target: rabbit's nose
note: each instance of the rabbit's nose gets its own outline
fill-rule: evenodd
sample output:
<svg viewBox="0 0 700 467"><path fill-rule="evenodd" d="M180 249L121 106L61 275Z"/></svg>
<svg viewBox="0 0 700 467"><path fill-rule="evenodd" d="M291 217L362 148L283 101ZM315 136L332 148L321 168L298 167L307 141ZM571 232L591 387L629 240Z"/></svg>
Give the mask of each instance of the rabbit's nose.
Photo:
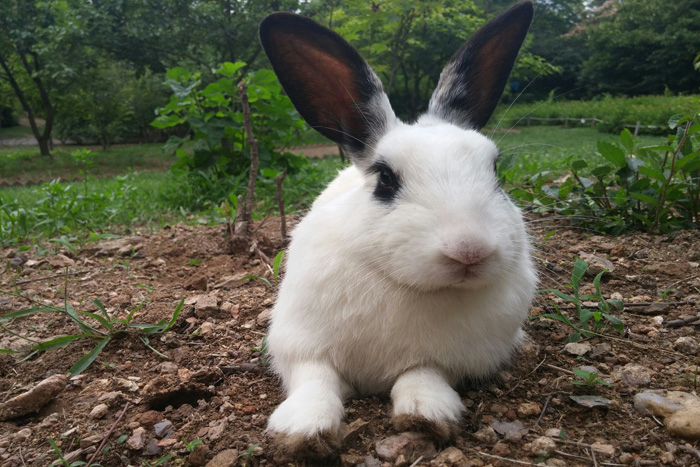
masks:
<svg viewBox="0 0 700 467"><path fill-rule="evenodd" d="M466 266L472 266L483 262L495 252L495 247L482 243L471 243L467 244L463 244L452 247L445 247L441 252L445 257L452 261L460 263Z"/></svg>

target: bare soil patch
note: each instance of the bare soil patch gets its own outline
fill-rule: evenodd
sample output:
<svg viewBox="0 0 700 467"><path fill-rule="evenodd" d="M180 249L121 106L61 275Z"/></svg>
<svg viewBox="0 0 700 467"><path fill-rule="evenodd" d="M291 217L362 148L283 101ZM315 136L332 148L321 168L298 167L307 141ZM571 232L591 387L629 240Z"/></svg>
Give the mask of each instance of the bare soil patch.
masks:
<svg viewBox="0 0 700 467"><path fill-rule="evenodd" d="M186 304L172 332L151 337L150 345L167 359L148 349L137 337L125 336L110 342L91 367L71 380L52 401L37 412L0 422L0 466L47 466L55 459L48 438L53 438L64 454L82 449L76 457L86 461L113 427L108 451L97 458L103 466L152 465L162 456L174 454L168 465L275 465L271 442L263 433L268 417L283 397L278 381L269 372L260 349L275 291L258 280L239 281L246 273L271 278L269 267L254 254L230 256L223 227L176 225L153 232L137 232L123 255L102 245L90 245L74 255L38 258L29 251L21 275L7 270L0 278L0 290L20 290L24 295L60 306L66 298L76 309L95 310L90 298L102 300L110 313L123 316L144 301L133 321L150 324L170 317L181 298ZM351 426L339 457L323 465L526 465L545 460L546 465L698 465L697 443L671 435L660 419L641 414L633 408L634 395L651 388L693 392L698 348L675 346L680 337L695 339L699 325L686 319L697 315L700 290L700 236L694 231L669 236L635 235L615 238L592 235L551 218L533 218L531 224L543 287L564 290L579 251L608 259L616 267L603 286L604 295L619 294L625 303L663 302L658 292L666 292L664 305L630 306L617 316L625 323L625 333L585 340L592 349L579 356L564 348L569 330L555 321L538 318L524 324L531 340L493 380L467 383L459 390L468 409L453 447L437 446L419 460L404 446L395 459L388 458L387 438L398 434L390 424L391 405L387 394L346 403L346 422ZM18 354L0 354L0 404L33 387L49 376L63 374L97 342L84 342L41 353L25 361L27 342L0 329L0 347L23 351ZM8 323L14 332L37 341L78 331L67 317L56 315L35 315ZM282 247L278 219L270 219L259 232L262 248L271 258ZM609 385L577 386L571 369L591 365ZM12 296L0 296L0 314L27 308L27 302ZM610 400L602 406L585 407L570 396L597 396ZM547 311L553 295L539 296L531 311L533 318ZM185 444L198 439L206 445L191 455ZM0 257L8 262L20 253L4 248ZM629 378L624 371L638 365L641 378ZM554 442L552 450L539 438L545 435ZM671 327L668 323L684 318L687 324ZM591 279L586 277L584 289L592 293Z"/></svg>

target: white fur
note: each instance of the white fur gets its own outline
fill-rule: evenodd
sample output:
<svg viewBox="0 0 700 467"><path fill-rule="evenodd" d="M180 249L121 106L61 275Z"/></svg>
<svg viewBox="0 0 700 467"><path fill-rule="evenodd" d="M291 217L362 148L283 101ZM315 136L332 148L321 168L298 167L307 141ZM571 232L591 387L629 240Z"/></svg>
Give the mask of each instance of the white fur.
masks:
<svg viewBox="0 0 700 467"><path fill-rule="evenodd" d="M493 166L497 153L495 145L479 132L463 129L427 114L412 126L392 120L370 157L387 161L400 178L403 187L396 201L388 206L372 198L378 177L353 166L342 171L317 200L295 230L287 255L286 271L272 315L268 341L275 371L281 376L289 396L269 419L270 432L311 435L339 429L343 414L341 401L350 395L392 391L395 415L413 413L438 422L457 422L463 407L452 387L463 377L488 375L506 361L523 337L521 328L535 289L536 279L521 213L497 186ZM445 264L445 252L467 251L471 248L488 257L476 276L467 279Z"/></svg>

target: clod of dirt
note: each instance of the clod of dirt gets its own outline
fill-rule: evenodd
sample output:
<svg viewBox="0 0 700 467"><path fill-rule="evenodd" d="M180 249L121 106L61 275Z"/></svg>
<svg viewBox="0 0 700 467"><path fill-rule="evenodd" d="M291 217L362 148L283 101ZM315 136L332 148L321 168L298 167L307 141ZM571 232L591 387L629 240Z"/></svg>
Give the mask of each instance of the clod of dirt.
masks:
<svg viewBox="0 0 700 467"><path fill-rule="evenodd" d="M130 437L126 441L126 445L129 449L134 450L140 450L144 448L146 440L145 428L141 427L137 427L133 432Z"/></svg>
<svg viewBox="0 0 700 467"><path fill-rule="evenodd" d="M591 448L597 455L609 458L612 458L615 452L615 449L613 445L601 443L602 442L596 442L591 444Z"/></svg>
<svg viewBox="0 0 700 467"><path fill-rule="evenodd" d="M518 421L510 422L506 422L494 421L491 426L497 433L505 437L506 440L511 441L518 441L526 434L528 430L524 427L522 423Z"/></svg>
<svg viewBox="0 0 700 467"><path fill-rule="evenodd" d="M159 411L168 406L178 408L184 404L188 404L201 399L208 400L215 395L215 391L212 391L208 386L217 382L223 378L223 373L217 366L200 370L192 374L190 381L184 382L180 382L176 376L171 374L166 374L158 376L145 385L141 392L147 405L151 409Z"/></svg>
<svg viewBox="0 0 700 467"><path fill-rule="evenodd" d="M197 467L203 466L206 464L206 460L210 451L209 446L202 444L194 447L194 448L188 457L188 460L191 465Z"/></svg>
<svg viewBox="0 0 700 467"><path fill-rule="evenodd" d="M206 318L215 314L219 313L218 300L217 295L201 295L197 300L195 307L195 315L200 318Z"/></svg>
<svg viewBox="0 0 700 467"><path fill-rule="evenodd" d="M556 448L556 445L553 439L543 436L536 439L532 442L531 449L532 453L540 457L545 457L549 456L553 453Z"/></svg>
<svg viewBox="0 0 700 467"><path fill-rule="evenodd" d="M360 436L364 434L369 426L369 423L360 418L359 418L348 424L345 430L344 437L344 444L351 445L359 440Z"/></svg>
<svg viewBox="0 0 700 467"><path fill-rule="evenodd" d="M13 398L0 405L0 420L5 421L40 410L60 393L64 390L68 382L68 378L64 375L54 375L47 378L28 391Z"/></svg>
<svg viewBox="0 0 700 467"><path fill-rule="evenodd" d="M541 411L541 406L536 402L527 402L519 404L517 411L518 415L523 418L540 415Z"/></svg>
<svg viewBox="0 0 700 467"><path fill-rule="evenodd" d="M381 440L376 443L376 452L380 459L389 462L394 462L402 455L408 463L412 463L421 457L425 460L433 459L437 454L434 444L426 434L413 432L404 432L397 435Z"/></svg>
<svg viewBox="0 0 700 467"><path fill-rule="evenodd" d="M206 467L232 467L236 465L238 458L238 451L234 449L228 449L218 453L213 459L206 464Z"/></svg>
<svg viewBox="0 0 700 467"><path fill-rule="evenodd" d="M673 344L673 348L677 351L682 353L686 355L696 355L700 349L700 345L698 343L694 338L688 336L684 336L678 338Z"/></svg>
<svg viewBox="0 0 700 467"><path fill-rule="evenodd" d="M106 404L102 403L100 403L93 408L90 413L89 416L94 419L100 419L104 417L107 413L109 408Z"/></svg>
<svg viewBox="0 0 700 467"><path fill-rule="evenodd" d="M667 314L671 309L671 305L667 303L661 302L657 302L649 305L645 307L641 307L640 309L636 310L639 314L648 315L654 315Z"/></svg>
<svg viewBox="0 0 700 467"><path fill-rule="evenodd" d="M492 427L488 426L481 429L472 435L479 441L485 444L490 446L494 444L499 440L498 436Z"/></svg>
<svg viewBox="0 0 700 467"><path fill-rule="evenodd" d="M430 467L444 467L463 466L468 465L468 460L463 452L457 448L453 446L446 449L440 452L437 457L430 462Z"/></svg>
<svg viewBox="0 0 700 467"><path fill-rule="evenodd" d="M606 407L611 404L611 400L603 397L598 396L584 395L580 396L572 395L569 397L578 404L587 408L602 407Z"/></svg>
<svg viewBox="0 0 700 467"><path fill-rule="evenodd" d="M654 375L654 371L641 365L629 363L623 367L614 371L612 375L616 380L622 381L628 385L633 387L644 386L650 384L652 376Z"/></svg>
<svg viewBox="0 0 700 467"><path fill-rule="evenodd" d="M208 278L204 275L200 275L192 278L185 282L184 287L187 290L197 290L206 291L208 288Z"/></svg>
<svg viewBox="0 0 700 467"><path fill-rule="evenodd" d="M608 271L603 276L610 276L615 269L615 265L610 261L595 255L586 253L581 251L578 254L580 258L586 261L589 266L586 272L587 275L591 276L595 276L606 270Z"/></svg>
<svg viewBox="0 0 700 467"><path fill-rule="evenodd" d="M139 236L131 236L98 243L92 246L88 245L82 250L89 253L93 253L98 256L111 256L116 254L121 255L131 254L132 248L136 251L138 245L138 249L142 248L143 237Z"/></svg>

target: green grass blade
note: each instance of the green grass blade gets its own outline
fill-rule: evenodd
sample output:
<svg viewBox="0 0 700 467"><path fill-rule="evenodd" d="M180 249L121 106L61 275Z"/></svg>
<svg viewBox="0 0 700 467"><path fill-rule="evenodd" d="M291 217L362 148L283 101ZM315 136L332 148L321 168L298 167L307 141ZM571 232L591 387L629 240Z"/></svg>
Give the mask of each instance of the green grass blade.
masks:
<svg viewBox="0 0 700 467"><path fill-rule="evenodd" d="M74 341L86 337L97 337L89 334L77 334L73 335L59 337L51 340L42 342L32 347L33 350L38 351L43 351L47 350L60 348L68 345Z"/></svg>
<svg viewBox="0 0 700 467"><path fill-rule="evenodd" d="M576 297L578 294L578 290L580 282L583 276L588 268L588 264L585 260L578 258L575 262L571 278L571 285L573 286Z"/></svg>
<svg viewBox="0 0 700 467"><path fill-rule="evenodd" d="M108 313L105 306L102 303L99 299L90 299L90 300L98 309L104 315L107 320L111 321L111 318Z"/></svg>
<svg viewBox="0 0 700 467"><path fill-rule="evenodd" d="M89 352L84 356L70 368L70 372L72 376L78 375L92 364L99 354L109 342L111 340L111 336L107 336L101 341Z"/></svg>
<svg viewBox="0 0 700 467"><path fill-rule="evenodd" d="M269 286L270 287L272 287L272 285L269 280L266 279L255 275L246 275L239 280L242 280L255 279L263 282Z"/></svg>
<svg viewBox="0 0 700 467"><path fill-rule="evenodd" d="M16 351L12 351L14 350L8 349L0 348L0 354L6 354L15 353L19 353Z"/></svg>
<svg viewBox="0 0 700 467"><path fill-rule="evenodd" d="M102 316L95 313L87 312L83 311L79 311L79 314L90 317L94 319L104 326L106 329L111 331L113 326L111 322L112 321L107 320L103 317Z"/></svg>
<svg viewBox="0 0 700 467"><path fill-rule="evenodd" d="M275 284L279 283L278 282L278 279L280 268L285 252L284 250L281 250L275 257L273 261L273 275Z"/></svg>
<svg viewBox="0 0 700 467"><path fill-rule="evenodd" d="M0 322L4 322L16 318L29 315L36 313L53 312L58 312L63 311L59 308L51 307L32 307L32 308L21 310L15 312L9 313L0 317Z"/></svg>
<svg viewBox="0 0 700 467"><path fill-rule="evenodd" d="M184 304L184 298L182 298L172 316L166 327L165 327L163 331L166 331L170 329L175 323L181 311Z"/></svg>
<svg viewBox="0 0 700 467"><path fill-rule="evenodd" d="M150 343L149 339L144 336L140 336L140 338L144 345L156 354L161 357L168 360L170 359L168 356L160 352L150 345Z"/></svg>
<svg viewBox="0 0 700 467"><path fill-rule="evenodd" d="M79 315L76 311L71 304L67 303L65 305L65 311L69 316L80 328L84 333L91 334L99 334L96 330L81 320Z"/></svg>

